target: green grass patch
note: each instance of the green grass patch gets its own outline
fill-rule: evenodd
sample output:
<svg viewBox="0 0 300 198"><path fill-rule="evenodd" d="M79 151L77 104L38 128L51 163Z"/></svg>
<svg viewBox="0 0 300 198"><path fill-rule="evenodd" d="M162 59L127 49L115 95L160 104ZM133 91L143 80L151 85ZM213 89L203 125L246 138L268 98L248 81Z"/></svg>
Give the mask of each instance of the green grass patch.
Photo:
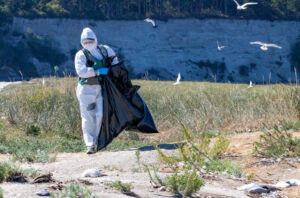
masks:
<svg viewBox="0 0 300 198"><path fill-rule="evenodd" d="M290 129L295 130L299 130L300 128L300 120L299 120L295 122L284 122L280 123L281 125L282 130L292 130Z"/></svg>
<svg viewBox="0 0 300 198"><path fill-rule="evenodd" d="M126 193L131 191L131 184L129 183L124 183L119 180L114 182L104 184L111 187L112 187L122 192L122 193Z"/></svg>
<svg viewBox="0 0 300 198"><path fill-rule="evenodd" d="M284 129L291 128L284 125L281 129L276 125L274 125L274 130L269 130L264 132L264 134L260 135L259 140L260 141L255 142L254 153L256 153L262 156L267 157L293 157L300 156L300 139L292 136L294 135Z"/></svg>
<svg viewBox="0 0 300 198"><path fill-rule="evenodd" d="M63 189L63 191L57 192L55 192L51 193L51 198L86 198L90 198L92 197L97 198L97 196L93 195L93 191L85 187L83 187L77 184L71 184Z"/></svg>
<svg viewBox="0 0 300 198"><path fill-rule="evenodd" d="M8 163L4 162L0 162L0 183L1 183L5 181L11 182L9 181L16 182L25 182L26 180L26 178L33 178L39 175L39 171L36 171L38 170L32 168L28 169L23 169L18 166Z"/></svg>
<svg viewBox="0 0 300 198"><path fill-rule="evenodd" d="M231 161L227 160L213 160L205 164L207 173L208 172L211 171L219 172L230 176L232 175L236 177L242 177L243 174L242 169Z"/></svg>
<svg viewBox="0 0 300 198"><path fill-rule="evenodd" d="M204 185L204 181L195 173L191 175L187 172L182 173L184 174L178 174L176 171L176 173L166 178L166 186L170 188L171 189L173 193L182 195L185 191L185 195L188 196L193 195L191 194L195 192L198 190Z"/></svg>
<svg viewBox="0 0 300 198"><path fill-rule="evenodd" d="M50 162L55 160L55 153L60 152L80 152L85 150L85 146L81 137L77 138L70 138L63 135L55 134L42 134L38 137L34 136L28 136L24 135L20 132L9 130L5 132L0 132L0 153L6 154L11 154L13 160L23 162Z"/></svg>
<svg viewBox="0 0 300 198"><path fill-rule="evenodd" d="M25 162L50 162L55 161L56 153L63 152L71 153L74 152L84 152L86 149L82 136L74 134L75 135L64 134L51 132L47 133L44 132L37 136L29 135L22 134L22 131L18 131L15 129L8 129L5 131L0 132L0 153L5 154L11 154L12 160L16 161ZM132 147L137 148L143 146L148 145L148 141L140 140L132 140L125 134L115 139L104 151L125 150Z"/></svg>
<svg viewBox="0 0 300 198"><path fill-rule="evenodd" d="M0 188L0 198L3 198L3 191L1 187Z"/></svg>

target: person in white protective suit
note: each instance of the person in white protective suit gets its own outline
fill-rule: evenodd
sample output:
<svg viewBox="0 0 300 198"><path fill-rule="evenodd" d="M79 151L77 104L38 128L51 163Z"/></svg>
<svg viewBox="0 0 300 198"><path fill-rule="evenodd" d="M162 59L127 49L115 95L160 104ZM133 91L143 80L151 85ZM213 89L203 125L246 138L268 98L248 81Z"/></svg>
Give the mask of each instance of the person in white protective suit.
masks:
<svg viewBox="0 0 300 198"><path fill-rule="evenodd" d="M92 154L96 152L96 148L98 136L101 128L102 119L103 115L103 100L101 91L101 87L100 83L102 75L107 75L109 70L107 61L109 58L110 62L109 65L114 65L119 63L118 59L115 53L109 46L105 45L98 45L97 37L93 31L89 28L84 28L81 35L81 44L83 49L77 52L75 58L75 68L77 73L79 77L78 81L78 85L76 91L77 97L79 101L80 106L80 110L82 121L82 128L84 140L87 147L87 154Z"/></svg>

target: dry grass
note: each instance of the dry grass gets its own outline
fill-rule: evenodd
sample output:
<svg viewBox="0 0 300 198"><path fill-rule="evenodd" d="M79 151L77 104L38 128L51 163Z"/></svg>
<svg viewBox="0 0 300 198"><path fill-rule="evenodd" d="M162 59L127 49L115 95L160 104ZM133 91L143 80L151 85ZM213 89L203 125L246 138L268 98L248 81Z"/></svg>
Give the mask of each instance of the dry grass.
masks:
<svg viewBox="0 0 300 198"><path fill-rule="evenodd" d="M143 97L152 111L154 117L159 129L163 131L168 130L173 132L180 133L180 129L179 122L181 122L193 131L205 131L215 129L220 131L224 129L232 131L241 131L262 129L265 125L271 127L276 123L281 121L288 122L293 122L297 120L297 115L300 111L299 107L297 108L299 101L300 89L294 86L286 85L259 85L248 90L247 85L237 84L224 84L192 82L185 82L178 86L172 86L171 82L149 81L136 81L135 83L139 84L143 87L140 92Z"/></svg>
<svg viewBox="0 0 300 198"><path fill-rule="evenodd" d="M299 87L288 85L259 85L247 90L247 85L239 84L229 84L198 82L184 82L177 86L172 86L172 82L164 81L146 81L136 80L132 83L141 85L140 93L150 108L159 130L170 134L169 140L181 136L181 123L193 131L207 131L212 130L221 131L225 129L232 131L240 131L257 130L266 126L271 128L275 124L279 124L283 122L296 122L299 118L299 100L300 91ZM19 127L26 131L29 129L39 127L42 131L46 131L62 132L66 134L81 134L81 124L79 110L79 105L75 94L76 78L54 78L46 79L47 86L42 86L40 78L33 80L29 83L24 83L20 85L13 85L8 87L1 92L0 105L0 112L5 115L12 125Z"/></svg>

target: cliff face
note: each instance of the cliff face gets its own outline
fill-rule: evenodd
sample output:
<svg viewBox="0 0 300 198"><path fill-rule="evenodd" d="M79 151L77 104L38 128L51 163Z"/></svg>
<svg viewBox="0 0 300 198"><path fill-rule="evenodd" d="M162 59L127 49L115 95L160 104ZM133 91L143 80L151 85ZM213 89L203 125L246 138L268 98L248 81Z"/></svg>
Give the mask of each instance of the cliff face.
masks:
<svg viewBox="0 0 300 198"><path fill-rule="evenodd" d="M178 72L182 74L184 80L201 80L227 82L247 82L251 80L256 83L269 82L288 82L296 77L290 63L290 56L291 48L300 32L300 22L277 21L273 22L265 21L225 20L214 19L204 20L191 19L162 21L157 21L158 28L153 28L151 24L140 21L103 21L60 19L39 19L31 20L15 17L10 28L12 32L26 32L28 28L42 37L49 36L56 42L61 51L69 57L65 64L59 65L60 71L75 74L73 60L74 53L81 48L79 40L82 29L87 26L92 28L96 33L100 42L109 45L120 55L133 76L140 78L145 76L152 79L175 80ZM279 44L283 49L271 48L267 51L263 51L256 45L249 45L253 41L259 41ZM33 61L41 75L47 75L51 73L49 63L42 63L33 58ZM221 51L217 50L217 39L221 45L227 46Z"/></svg>

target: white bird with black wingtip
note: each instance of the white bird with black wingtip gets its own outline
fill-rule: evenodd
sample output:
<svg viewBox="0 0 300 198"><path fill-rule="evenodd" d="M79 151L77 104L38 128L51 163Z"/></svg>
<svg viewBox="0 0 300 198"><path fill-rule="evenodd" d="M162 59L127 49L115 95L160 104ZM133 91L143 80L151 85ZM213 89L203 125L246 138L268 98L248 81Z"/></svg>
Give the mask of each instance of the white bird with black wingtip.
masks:
<svg viewBox="0 0 300 198"><path fill-rule="evenodd" d="M249 2L242 5L240 5L236 0L232 0L236 3L237 7L237 10L246 10L248 5L256 5L259 3L255 2Z"/></svg>
<svg viewBox="0 0 300 198"><path fill-rule="evenodd" d="M174 86L180 84L181 76L181 74L179 72L178 75L177 79L175 83L173 83Z"/></svg>

